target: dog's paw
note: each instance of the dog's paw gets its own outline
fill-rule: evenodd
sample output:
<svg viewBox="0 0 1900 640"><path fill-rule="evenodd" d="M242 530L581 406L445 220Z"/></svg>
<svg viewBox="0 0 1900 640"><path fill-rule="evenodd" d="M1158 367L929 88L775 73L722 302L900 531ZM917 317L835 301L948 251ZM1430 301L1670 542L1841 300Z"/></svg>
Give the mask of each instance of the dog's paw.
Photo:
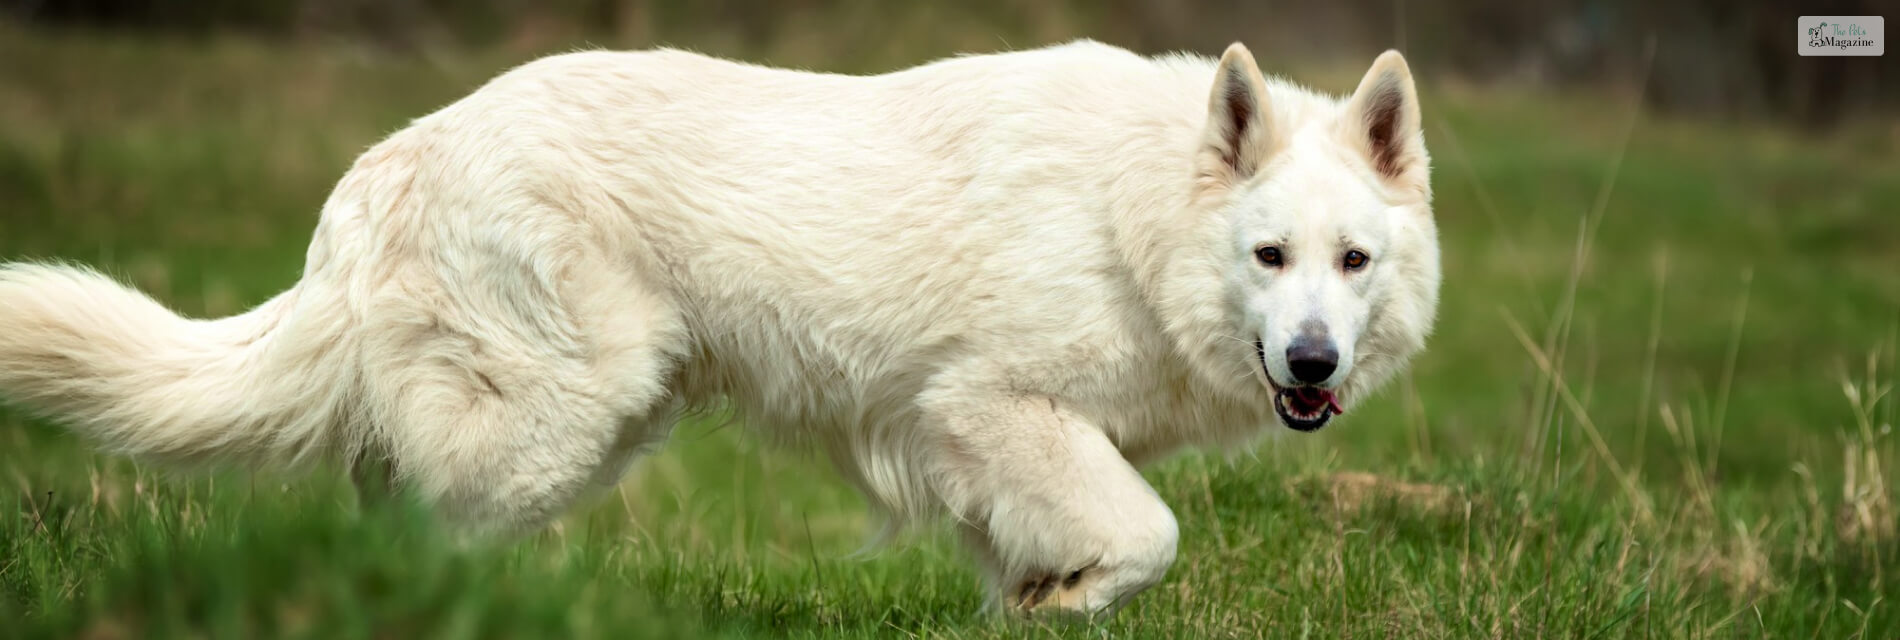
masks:
<svg viewBox="0 0 1900 640"><path fill-rule="evenodd" d="M1090 589L1101 577L1102 572L1098 567L1091 566L1063 572L1054 572L1034 574L1018 582L1008 596L1010 609L1026 614L1077 614L1092 616L1100 611L1108 603L1091 601Z"/></svg>

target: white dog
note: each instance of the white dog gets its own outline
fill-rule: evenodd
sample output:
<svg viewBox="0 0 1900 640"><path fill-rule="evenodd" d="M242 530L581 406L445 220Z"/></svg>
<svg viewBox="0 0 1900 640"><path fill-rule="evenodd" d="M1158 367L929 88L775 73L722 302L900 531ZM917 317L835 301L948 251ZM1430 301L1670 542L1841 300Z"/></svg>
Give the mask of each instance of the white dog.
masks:
<svg viewBox="0 0 1900 640"><path fill-rule="evenodd" d="M967 534L1003 608L1111 611L1163 577L1176 552L1177 522L1134 466L1184 446L1244 442L1274 421L1309 432L1374 391L1422 347L1435 315L1440 272L1419 106L1408 67L1396 51L1378 57L1352 96L1336 100L1263 75L1239 43L1218 61L1189 56L1150 57L1083 42L1024 52L954 58L886 75L859 77L768 69L677 51L561 54L521 66L373 147L353 165L322 210L301 282L258 308L223 320L189 320L91 270L39 264L0 265L0 390L20 405L62 418L109 449L150 459L291 464L323 455L389 464L396 481L472 531L523 532L545 524L591 487L612 486L637 452L661 442L679 416L724 398L762 434L820 450L895 523L947 512Z"/></svg>

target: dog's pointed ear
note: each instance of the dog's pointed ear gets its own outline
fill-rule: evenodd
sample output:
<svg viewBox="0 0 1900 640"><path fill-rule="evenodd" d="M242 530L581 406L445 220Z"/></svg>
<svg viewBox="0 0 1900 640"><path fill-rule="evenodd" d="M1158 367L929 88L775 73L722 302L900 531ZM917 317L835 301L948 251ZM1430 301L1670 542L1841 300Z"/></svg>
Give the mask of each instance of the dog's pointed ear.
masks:
<svg viewBox="0 0 1900 640"><path fill-rule="evenodd" d="M1246 47L1237 42L1228 47L1220 60L1209 97L1208 116L1197 161L1201 179L1219 185L1235 183L1253 175L1266 160L1272 138L1270 108L1264 79L1253 57Z"/></svg>
<svg viewBox="0 0 1900 640"><path fill-rule="evenodd" d="M1423 144L1420 108L1413 79L1404 57L1397 50L1387 50L1376 59L1349 101L1341 125L1348 140L1361 147L1374 170L1388 180L1399 183L1423 182L1428 160Z"/></svg>

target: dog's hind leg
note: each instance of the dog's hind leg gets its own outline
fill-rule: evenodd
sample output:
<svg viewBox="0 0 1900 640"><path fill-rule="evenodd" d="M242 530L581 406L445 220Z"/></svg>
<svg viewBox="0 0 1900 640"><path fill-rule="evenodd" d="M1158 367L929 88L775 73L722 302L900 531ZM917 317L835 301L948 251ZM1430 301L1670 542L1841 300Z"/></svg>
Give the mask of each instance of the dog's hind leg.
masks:
<svg viewBox="0 0 1900 640"><path fill-rule="evenodd" d="M612 265L597 262L558 270L551 278L463 283L472 289L449 295L426 286L389 297L369 369L384 412L381 437L395 462L397 481L472 533L508 535L531 532L557 516L603 474L603 465L625 466L616 458L664 436L673 406L666 387L684 334L670 304ZM535 282L552 282L546 290L535 290Z"/></svg>

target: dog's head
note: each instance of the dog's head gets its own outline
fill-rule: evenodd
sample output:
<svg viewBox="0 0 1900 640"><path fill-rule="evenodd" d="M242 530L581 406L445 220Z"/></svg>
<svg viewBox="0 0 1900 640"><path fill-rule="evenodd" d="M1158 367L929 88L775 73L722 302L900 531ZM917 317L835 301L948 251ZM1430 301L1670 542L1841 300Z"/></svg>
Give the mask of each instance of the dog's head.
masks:
<svg viewBox="0 0 1900 640"><path fill-rule="evenodd" d="M1352 95L1342 101L1320 98L1291 87L1268 86L1249 51L1235 43L1220 60L1210 97L1209 116L1197 158L1198 187L1227 220L1225 291L1232 329L1254 345L1246 355L1284 425L1303 432L1316 429L1392 376L1423 344L1435 314L1440 272L1436 233L1430 208L1429 167L1414 84L1406 62L1396 50L1379 55Z"/></svg>

